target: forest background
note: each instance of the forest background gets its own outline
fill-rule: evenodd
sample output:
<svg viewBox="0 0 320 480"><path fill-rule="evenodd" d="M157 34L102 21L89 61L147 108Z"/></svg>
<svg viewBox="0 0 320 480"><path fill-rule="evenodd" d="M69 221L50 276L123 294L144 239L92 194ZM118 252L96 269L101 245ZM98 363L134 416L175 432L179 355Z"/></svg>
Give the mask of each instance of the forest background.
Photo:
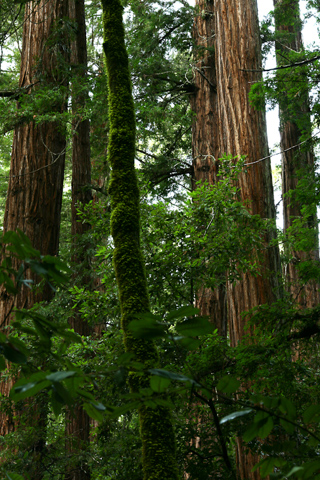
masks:
<svg viewBox="0 0 320 480"><path fill-rule="evenodd" d="M3 225L0 304L1 320L1 366L0 467L2 478L87 480L91 479L201 479L320 478L319 443L319 268L317 207L319 203L319 179L317 170L319 109L319 52L317 44L302 45L302 21L297 0L274 0L274 9L259 27L255 0L197 1L195 7L184 1L124 1L124 22L137 130L130 121L131 93L116 89L128 83L124 63L108 57L121 42L121 30L113 29L112 13L120 11L118 1L43 0L30 2L3 1L0 7L0 124L1 210ZM143 290L131 292L121 283L143 257L126 254L124 276L117 266L118 241L125 245L132 231L138 239L137 223L117 223L115 194L124 204L123 217L131 211L136 192L133 164L136 168L140 194L140 206L141 244L149 295L142 308L132 306L134 296L141 300ZM283 228L277 230L271 180L270 157L266 144L265 105L280 108L281 166L274 169L283 204ZM318 22L319 2L303 1L306 17ZM275 48L276 67L262 75L266 59ZM127 168L121 160L132 154L128 146L135 134L135 157ZM132 284L145 285L142 270ZM112 145L122 134L125 140L116 147ZM119 166L131 170L117 175Z"/></svg>

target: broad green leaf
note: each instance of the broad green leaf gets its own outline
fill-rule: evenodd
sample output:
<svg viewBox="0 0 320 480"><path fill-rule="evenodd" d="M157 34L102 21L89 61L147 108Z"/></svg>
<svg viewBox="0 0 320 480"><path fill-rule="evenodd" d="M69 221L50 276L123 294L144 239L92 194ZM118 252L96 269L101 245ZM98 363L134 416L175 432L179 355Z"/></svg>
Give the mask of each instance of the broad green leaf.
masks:
<svg viewBox="0 0 320 480"><path fill-rule="evenodd" d="M103 417L102 413L91 404L89 403L85 403L84 402L83 407L89 416L95 420L99 421L99 422L103 421Z"/></svg>
<svg viewBox="0 0 320 480"><path fill-rule="evenodd" d="M44 389L50 385L50 381L41 381L37 382L33 382L25 383L27 384L21 386L15 387L11 390L10 396L16 401L18 401L28 397L36 395L38 392Z"/></svg>
<svg viewBox="0 0 320 480"><path fill-rule="evenodd" d="M56 390L52 389L51 391L51 395L50 400L51 406L56 417L58 417L60 414L62 410L62 408L65 404L65 403Z"/></svg>
<svg viewBox="0 0 320 480"><path fill-rule="evenodd" d="M229 394L235 393L238 389L240 385L240 381L238 380L234 377L230 375L227 375L220 379L217 386L217 390Z"/></svg>
<svg viewBox="0 0 320 480"><path fill-rule="evenodd" d="M193 337L194 336L198 336L208 334L213 332L214 326L209 322L207 318L203 317L198 317L194 318L190 318L180 323L177 323L176 328L177 332L181 335Z"/></svg>
<svg viewBox="0 0 320 480"><path fill-rule="evenodd" d="M53 390L59 395L60 399L60 401L69 406L73 403L73 398L69 391L65 387L61 382L53 382L52 386L52 390Z"/></svg>
<svg viewBox="0 0 320 480"><path fill-rule="evenodd" d="M248 442L252 440L256 437L258 436L259 428L260 427L256 424L258 423L252 423L247 429L244 433L242 437L245 442Z"/></svg>
<svg viewBox="0 0 320 480"><path fill-rule="evenodd" d="M248 442L252 440L256 437L262 438L266 438L270 433L274 425L271 415L267 417L262 419L256 422L253 422L245 432L243 436L244 441Z"/></svg>
<svg viewBox="0 0 320 480"><path fill-rule="evenodd" d="M286 414L288 414L287 415L289 419L294 421L297 418L296 409L292 402L288 399L284 397L280 397L280 402L279 407L280 411Z"/></svg>
<svg viewBox="0 0 320 480"><path fill-rule="evenodd" d="M108 417L113 418L117 418L122 415L130 411L138 409L141 405L141 401L140 400L136 400L136 401L131 402L118 407L107 406L106 408L108 416Z"/></svg>
<svg viewBox="0 0 320 480"><path fill-rule="evenodd" d="M310 436L310 437L307 443L308 443L308 446L313 447L314 447L318 446L320 442L319 441L319 440L315 438Z"/></svg>
<svg viewBox="0 0 320 480"><path fill-rule="evenodd" d="M253 471L257 471L255 470L259 469L260 473L263 478L273 473L277 458L271 457L267 457L259 462L252 470Z"/></svg>
<svg viewBox="0 0 320 480"><path fill-rule="evenodd" d="M252 412L254 410L250 408L246 409L234 412L224 417L220 420L220 424L226 423L240 417L248 414Z"/></svg>
<svg viewBox="0 0 320 480"><path fill-rule="evenodd" d="M292 468L289 472L289 473L286 474L286 478L288 478L297 473L301 474L303 472L304 468L300 466L301 467L296 466ZM300 478L300 475L299 476Z"/></svg>
<svg viewBox="0 0 320 480"><path fill-rule="evenodd" d="M142 313L135 315L138 320L145 321L158 322L162 322L163 318L159 315L154 314L150 312L144 312L146 313Z"/></svg>
<svg viewBox="0 0 320 480"><path fill-rule="evenodd" d="M166 334L167 325L159 323L160 322L153 320L142 319L138 320L134 320L129 323L128 328L136 338L141 338L150 339L161 338L165 336Z"/></svg>
<svg viewBox="0 0 320 480"><path fill-rule="evenodd" d="M20 365L28 363L27 362L27 357L21 352L12 346L8 344L2 344L2 352L1 352L5 357L8 360L13 363L20 364Z"/></svg>
<svg viewBox="0 0 320 480"><path fill-rule="evenodd" d="M77 372L75 371L61 371L59 372L55 372L50 374L46 376L46 379L52 382L60 382L64 380L77 374Z"/></svg>
<svg viewBox="0 0 320 480"><path fill-rule="evenodd" d="M171 311L166 317L166 320L169 321L185 317L189 317L200 314L199 313L199 309L189 305L190 306L184 306L179 308L179 309Z"/></svg>
<svg viewBox="0 0 320 480"><path fill-rule="evenodd" d="M302 474L299 474L299 478L300 477L304 480L311 478L314 478L314 473L318 470L320 469L320 460L315 460L311 461L302 465L302 466L304 470Z"/></svg>
<svg viewBox="0 0 320 480"><path fill-rule="evenodd" d="M320 420L320 405L312 405L308 407L303 414L303 419L306 424L313 422L319 422Z"/></svg>
<svg viewBox="0 0 320 480"><path fill-rule="evenodd" d="M23 479L25 478L20 475L19 474L10 472L6 472L6 476L8 480L25 480Z"/></svg>
<svg viewBox="0 0 320 480"><path fill-rule="evenodd" d="M169 378L162 377L158 375L153 375L155 376L151 376L150 381L150 385L151 389L155 392L160 393L165 392L169 385L170 385L171 381Z"/></svg>
<svg viewBox="0 0 320 480"><path fill-rule="evenodd" d="M157 408L157 403L155 401L148 399L144 401L144 405L148 407L153 409Z"/></svg>
<svg viewBox="0 0 320 480"><path fill-rule="evenodd" d="M151 369L148 371L154 375L158 375L165 378L172 380L175 380L183 382L189 382L194 385L199 386L200 386L196 381L186 376L172 372L166 370L158 369Z"/></svg>
<svg viewBox="0 0 320 480"><path fill-rule="evenodd" d="M270 415L270 417L261 421L262 424L261 425L259 429L258 436L263 439L267 437L270 433L273 428L274 424L272 417Z"/></svg>
<svg viewBox="0 0 320 480"><path fill-rule="evenodd" d="M286 431L287 433L292 434L294 433L295 427L292 423L290 423L287 421L283 419L280 419L280 423Z"/></svg>
<svg viewBox="0 0 320 480"><path fill-rule="evenodd" d="M95 409L102 412L107 410L106 409L106 408L102 403L98 402L90 402Z"/></svg>
<svg viewBox="0 0 320 480"><path fill-rule="evenodd" d="M193 350L197 350L201 344L201 340L190 337L183 337L179 336L181 337L175 337L174 340L176 341L185 348L186 348L190 351Z"/></svg>

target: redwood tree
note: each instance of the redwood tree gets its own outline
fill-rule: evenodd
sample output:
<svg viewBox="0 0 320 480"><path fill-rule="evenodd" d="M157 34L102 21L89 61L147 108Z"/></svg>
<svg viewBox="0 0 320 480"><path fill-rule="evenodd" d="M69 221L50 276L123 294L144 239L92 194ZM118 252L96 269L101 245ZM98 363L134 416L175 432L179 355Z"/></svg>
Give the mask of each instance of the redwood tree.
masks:
<svg viewBox="0 0 320 480"><path fill-rule="evenodd" d="M311 140L301 143L305 137L311 137L311 124L309 108L308 89L307 85L299 90L299 95L293 99L286 95L290 81L298 81L293 69L285 71L285 77L282 72L278 71L278 82L284 90L279 98L280 120L280 142L282 153L282 183L284 232L289 232L295 221L302 216L303 203L295 198L294 194L301 174L313 176L314 172L314 154ZM288 64L288 56L303 52L303 47L298 0L274 0L275 11L277 66ZM300 306L310 308L316 306L319 302L319 286L316 281L311 280L304 285L301 282L297 265L298 264L309 259L319 260L316 221L316 213L315 208L309 219L309 226L314 242L313 248L308 252L290 248L288 253L292 258L287 265L286 276L288 287L294 301L298 301ZM303 80L301 75L300 84Z"/></svg>
<svg viewBox="0 0 320 480"><path fill-rule="evenodd" d="M67 0L43 0L26 2L23 32L23 43L21 55L20 88L28 87L19 99L17 107L21 109L28 95L32 95L44 87L57 93L54 100L48 100L42 104L43 112L34 112L33 120L15 125L11 160L10 175L5 211L3 231L21 229L30 239L34 247L43 254L57 255L58 250L66 143L64 130L57 119L52 121L48 120L37 123L37 115L51 110L56 117L66 110L65 93L60 91L66 84L63 66L68 52L63 19L68 15ZM3 332L10 324L12 307L29 308L36 302L51 300L53 292L49 286L42 290L23 287L15 298L9 297L3 288L0 294L0 314ZM0 420L0 434L5 435L14 430L14 421L12 417L2 413ZM0 389L2 395L8 396L13 382L10 378L1 382ZM35 451L43 449L44 439L40 438L38 444L35 439ZM13 266L19 267L18 262L13 258ZM38 278L33 277L36 283Z"/></svg>
<svg viewBox="0 0 320 480"><path fill-rule="evenodd" d="M197 0L193 29L194 51L194 59L193 72L195 89L191 99L191 107L195 115L192 126L193 181L193 188L197 188L198 182L207 182L210 186L217 182L219 148L218 147L218 124L217 95L214 48L215 27L214 22L214 6L212 0ZM226 335L227 327L226 296L225 286L223 282L213 290L202 285L196 294L197 298L196 304L202 315L207 315L217 328L220 334Z"/></svg>
<svg viewBox="0 0 320 480"><path fill-rule="evenodd" d="M248 209L251 214L257 214L264 218L275 219L275 212L270 162L268 152L265 116L263 112L255 110L250 104L248 96L252 84L261 80L261 57L257 5L256 0L215 0L215 50L217 85L219 141L221 152L234 157L244 155L249 166L240 176L238 184L242 201L248 205ZM241 314L259 305L272 303L279 294L278 276L280 272L279 251L275 248L266 248L259 266L259 274L243 273L239 281L227 286L230 341L232 346L236 346L243 337L246 322ZM252 473L251 470L257 460L250 453L246 455L240 439L237 443L237 463L239 475L243 479L260 479L258 471ZM266 243L271 239L266 238Z"/></svg>
<svg viewBox="0 0 320 480"><path fill-rule="evenodd" d="M90 124L87 118L83 118L87 95L86 87L87 67L87 53L86 34L85 11L84 0L69 0L69 17L74 23L74 37L72 38L70 63L73 69L72 92L73 131L72 142L72 194L71 217L71 228L73 247L72 260L77 271L77 280L90 289L90 277L89 273L90 259L88 251L88 243L86 239L86 234L90 228L89 224L79 217L78 211L84 212L84 208L92 199L90 187L91 181L90 141L89 132ZM86 461L82 457L88 452L90 431L90 418L81 405L75 405L70 413L68 409L66 416L66 446L71 459L68 466L66 480L90 480L90 471ZM81 335L87 336L91 334L92 328L88 321L83 319L80 312L75 309L74 316L69 319L70 326ZM79 461L74 461L73 456L80 457Z"/></svg>

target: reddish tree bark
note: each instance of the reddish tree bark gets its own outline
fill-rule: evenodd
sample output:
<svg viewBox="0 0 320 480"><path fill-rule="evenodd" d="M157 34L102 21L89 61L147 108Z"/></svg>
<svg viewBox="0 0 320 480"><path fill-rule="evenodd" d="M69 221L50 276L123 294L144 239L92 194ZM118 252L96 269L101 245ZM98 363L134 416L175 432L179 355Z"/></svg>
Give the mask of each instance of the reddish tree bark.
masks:
<svg viewBox="0 0 320 480"><path fill-rule="evenodd" d="M87 56L85 10L84 0L69 0L69 18L75 22L75 36L71 45L71 63L75 75L73 83L72 102L72 107L74 118L73 122L72 153L72 224L71 229L73 241L73 252L72 259L81 279L81 284L90 287L91 280L88 271L90 264L90 260L88 252L88 242L83 239L91 226L79 217L78 211L84 211L84 207L92 200L90 185L91 181L91 169L89 127L89 119L82 120L80 108L85 107L87 94L80 89L86 79L87 69ZM89 467L83 457L88 452L90 436L90 418L81 405L76 405L71 412L67 411L66 420L66 447L71 460L66 476L66 480L89 480L91 476ZM68 322L75 332L85 336L91 335L93 329L87 320L83 319L81 313L76 310L74 315Z"/></svg>
<svg viewBox="0 0 320 480"><path fill-rule="evenodd" d="M21 229L30 239L34 247L43 254L57 255L58 251L66 142L65 133L57 121L48 121L37 124L33 121L26 124L20 124L16 126L14 133L9 182L5 211L3 231ZM63 28L59 34L60 44L54 46L47 42L59 20L59 27L63 26L63 19L67 14L67 0L43 0L27 2L25 9L19 87L33 86L28 89L28 95L40 85L56 87L65 83L59 59L64 58L67 51L64 47ZM10 325L12 308L30 308L35 302L48 301L52 298L53 292L48 286L41 291L28 289L23 287L15 298L9 297L3 288L0 292L0 308L1 328L6 332L6 327ZM4 435L15 430L15 423L11 415L0 413L0 436ZM10 379L1 381L0 390L2 395L7 397L14 381ZM63 97L50 106L57 113L63 113L67 103ZM46 444L42 433L39 439L35 439L33 450L39 455ZM46 414L39 410L32 418L32 423L45 424ZM28 474L34 480L42 477L35 463L34 470ZM19 261L13 260L13 266L19 268ZM37 283L37 278L33 276L32 279Z"/></svg>
<svg viewBox="0 0 320 480"><path fill-rule="evenodd" d="M194 20L193 31L195 62L193 67L195 92L191 97L191 107L195 115L192 127L192 142L193 164L193 189L197 188L197 182L207 182L210 186L217 182L219 148L218 143L217 98L215 63L214 46L214 9L212 0L196 0L196 15ZM220 334L226 336L227 328L226 288L224 284L213 289L201 286L196 295L196 305L200 310L200 314L208 316L211 322L217 327Z"/></svg>
<svg viewBox="0 0 320 480"><path fill-rule="evenodd" d="M261 58L257 6L256 0L215 0L215 51L217 84L219 141L221 152L235 156L245 155L248 163L256 162L251 165L240 176L238 184L242 201L248 204L248 210L253 214L258 214L263 218L275 218L275 212L270 162L268 158L260 160L268 156L265 114L256 110L250 105L248 94L252 84L261 79L261 74L253 71L261 69ZM273 303L279 293L278 276L280 272L280 262L279 253L276 248L266 248L263 254L263 260L259 266L259 274L255 276L245 272L237 283L227 285L230 344L235 347L243 338L246 321L240 314L260 305ZM249 480L260 480L259 471L250 472L259 459L255 454L245 452L242 442L237 440L237 467L239 478ZM266 238L266 243L271 239Z"/></svg>
<svg viewBox="0 0 320 480"><path fill-rule="evenodd" d="M300 144L303 133L308 133L311 137L311 126L308 95L304 93L296 114L296 119L288 111L288 101L285 93L279 101L280 115L280 143L282 152L282 183L283 205L283 219L285 232L292 226L295 219L301 217L303 205L297 201L289 198L288 193L296 189L298 182L298 172L302 170L312 175L314 171L314 155L311 142L298 147L294 147ZM280 38L276 41L277 63L279 67L287 61L287 53L293 50L299 53L303 48L298 0L274 0L276 26L276 30ZM319 291L319 286L316 281L310 281L305 285L301 284L297 267L297 263L308 259L319 260L317 239L316 216L315 211L310 228L314 229L315 241L314 248L311 252L291 251L293 260L288 263L286 271L286 280L293 300L298 302L301 307L312 308L320 302ZM296 120L300 119L300 126ZM302 132L302 123L304 127L304 132Z"/></svg>

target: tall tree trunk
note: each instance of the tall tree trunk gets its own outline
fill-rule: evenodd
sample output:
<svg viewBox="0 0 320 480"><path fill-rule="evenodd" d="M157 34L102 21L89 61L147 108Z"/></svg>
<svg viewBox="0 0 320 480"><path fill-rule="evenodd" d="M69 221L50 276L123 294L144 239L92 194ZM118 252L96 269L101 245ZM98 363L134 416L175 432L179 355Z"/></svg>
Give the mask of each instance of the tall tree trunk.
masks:
<svg viewBox="0 0 320 480"><path fill-rule="evenodd" d="M119 292L125 348L127 352L133 353L138 361L143 363L146 369L154 367L157 363L157 351L151 340L135 338L129 328L129 324L138 314L150 311L145 268L140 246L140 216L138 183L134 166L135 148L135 118L127 54L125 45L122 12L123 8L119 0L103 0L104 50L106 59L109 93L109 109L110 129L108 158L112 169L109 190L111 202L111 231L114 243L114 251L113 258ZM142 461L144 480L178 480L178 475L175 451L175 437L170 412L168 408L158 406L154 408L143 404L139 409L140 432L142 444ZM142 377L131 371L129 377L131 390L136 393L142 388L149 387L149 376L147 370Z"/></svg>
<svg viewBox="0 0 320 480"><path fill-rule="evenodd" d="M240 175L239 182L242 202L247 202L250 213L259 215L263 218L275 218L275 212L270 161L268 155L265 112L257 111L249 104L248 94L252 83L261 80L261 72L251 71L261 69L261 58L257 7L256 0L227 0L223 2L216 0L215 5L216 31L216 62L219 120L219 140L221 152L235 156L245 155L248 163L264 159L251 165ZM231 344L236 345L243 336L245 323L241 317L241 313L259 305L273 302L279 293L278 275L280 271L280 261L278 249L269 247L264 253L263 263L259 266L260 272L257 276L243 274L240 281L234 286L228 285L228 300Z"/></svg>
<svg viewBox="0 0 320 480"><path fill-rule="evenodd" d="M194 62L193 69L194 93L190 98L191 108L195 115L192 125L192 141L193 175L192 189L194 190L203 183L207 183L209 187L218 182L218 167L219 149L218 142L217 95L214 46L215 32L214 5L213 0L195 0L195 14L192 34L194 43ZM208 317L210 322L217 328L220 335L227 337L227 312L226 287L225 283L217 286L214 290L203 285L197 290L195 306L200 309L200 315ZM203 425L207 424L209 429L212 424L211 418L201 413L201 404L195 400L190 406L196 424L194 428L197 433L195 437L190 440L190 446L196 450L201 448L201 433ZM190 461L195 455L191 452L188 456ZM185 472L183 476L187 479L191 476Z"/></svg>
<svg viewBox="0 0 320 480"><path fill-rule="evenodd" d="M192 127L192 144L194 177L193 182L193 189L197 188L197 182L207 182L210 186L218 182L218 156L219 152L218 143L217 98L215 63L214 44L214 9L213 0L196 0L196 15L194 20L193 31L195 62L193 70L194 74L195 93L191 98L191 107L195 115ZM196 305L200 310L201 315L206 315L217 328L221 335L226 336L227 327L226 289L224 284L216 287L214 291L204 286L198 290L197 295Z"/></svg>
<svg viewBox="0 0 320 480"><path fill-rule="evenodd" d="M44 254L57 255L58 251L66 142L64 133L57 122L45 122L37 124L33 121L27 124L20 124L15 128L11 161L10 176L5 211L3 231L21 229L30 239L34 247ZM47 41L57 21L67 16L67 0L40 0L26 3L23 33L23 44L21 56L20 87L37 84L57 86L65 83L58 61L59 56L65 56L64 40L60 33L60 48L56 45L54 49ZM15 298L8 297L4 290L0 290L0 311L1 325L5 333L10 321L12 308L30 308L35 302L48 301L52 298L53 292L48 286L41 292L23 287ZM0 417L0 436L5 435L15 429L12 417L2 413ZM11 378L0 383L0 393L6 397L9 393L13 382ZM55 112L63 112L65 108L65 100L63 99L54 105ZM41 450L45 445L42 437L34 450ZM18 267L18 262L13 258L13 266Z"/></svg>
<svg viewBox="0 0 320 480"><path fill-rule="evenodd" d="M71 55L70 62L73 68L72 105L73 116L72 159L72 204L71 208L72 218L71 230L73 242L72 260L77 271L77 277L81 279L81 284L89 288L91 281L89 273L90 258L88 256L88 249L84 237L90 228L90 225L79 218L78 210L83 211L85 206L92 200L90 187L91 181L91 169L89 127L89 119L82 120L80 109L85 107L88 92L83 92L83 83L86 79L87 71L87 53L86 34L85 11L84 0L69 0L69 19L75 22L75 36L71 44ZM66 480L87 480L91 478L89 466L83 458L89 449L90 429L90 418L81 405L76 405L71 411L66 412L66 444L67 452L71 459L66 476ZM87 320L83 320L81 313L75 310L74 316L68 320L70 325L80 335L89 336L93 329ZM79 457L80 461L73 459Z"/></svg>
<svg viewBox="0 0 320 480"><path fill-rule="evenodd" d="M257 5L256 0L215 0L216 66L219 126L219 141L221 152L235 156L245 155L248 164L268 156L268 152L265 116L263 112L254 110L247 97L252 83L261 80L261 73L255 71L261 69L261 59ZM227 284L230 341L232 346L236 346L242 339L246 322L240 314L262 304L271 304L279 295L278 276L280 269L280 258L277 248L267 248L263 253L263 261L259 266L259 274L255 276L245 272L235 285ZM275 218L275 212L270 162L268 158L252 165L240 175L239 182L242 202L247 202L250 213L259 215L263 218ZM237 441L237 463L238 473L241 479L260 480L259 471L252 473L251 469L258 460L254 454L246 453L240 440Z"/></svg>
<svg viewBox="0 0 320 480"><path fill-rule="evenodd" d="M303 170L307 174L313 175L314 171L314 156L311 141L299 147L293 148L300 143L303 133L311 136L311 123L308 105L308 96L306 92L301 102L300 94L298 109L296 113L296 120L288 111L288 100L285 94L279 99L280 117L280 141L282 153L282 183L283 205L283 219L285 232L292 226L295 219L301 217L303 205L296 200L288 197L288 192L293 191L297 188L298 180L298 172ZM301 22L299 12L299 0L274 0L276 29L278 40L276 40L277 62L278 67L287 62L288 52L293 51L299 52L303 50L301 30ZM314 281L310 281L305 285L301 285L298 269L296 267L297 263L308 259L319 260L316 224L316 211L311 226L314 230L315 241L314 248L311 252L294 251L288 252L293 256L293 260L287 265L286 278L293 300L298 302L301 307L311 308L319 304L319 285Z"/></svg>

